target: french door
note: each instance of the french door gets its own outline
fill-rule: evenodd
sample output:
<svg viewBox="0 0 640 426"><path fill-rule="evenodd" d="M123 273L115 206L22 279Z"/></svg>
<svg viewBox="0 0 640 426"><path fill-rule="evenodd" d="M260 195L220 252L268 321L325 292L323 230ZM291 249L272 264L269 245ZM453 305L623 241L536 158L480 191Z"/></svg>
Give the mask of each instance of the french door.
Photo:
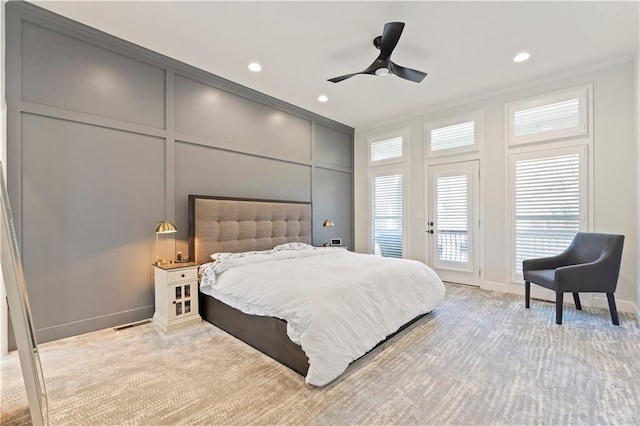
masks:
<svg viewBox="0 0 640 426"><path fill-rule="evenodd" d="M477 160L449 164L428 166L427 187L427 209L428 213L426 231L429 264L444 281L480 286L479 255L479 164Z"/></svg>

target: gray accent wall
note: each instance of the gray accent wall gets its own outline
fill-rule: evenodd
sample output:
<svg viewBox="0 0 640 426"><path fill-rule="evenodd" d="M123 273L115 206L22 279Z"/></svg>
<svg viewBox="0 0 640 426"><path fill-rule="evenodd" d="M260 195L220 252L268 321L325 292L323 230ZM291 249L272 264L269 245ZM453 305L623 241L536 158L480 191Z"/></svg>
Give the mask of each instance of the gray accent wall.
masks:
<svg viewBox="0 0 640 426"><path fill-rule="evenodd" d="M315 186L312 203L314 207L314 218L319 219L313 221L313 239L314 245L322 245L324 241L325 230L322 226L324 219L331 219L335 226L326 229L327 241L331 238L342 238L342 245L353 251L354 247L351 230L350 220L353 216L353 178L351 173L317 167L315 171Z"/></svg>
<svg viewBox="0 0 640 426"><path fill-rule="evenodd" d="M354 216L353 203L353 189L354 185L352 169L353 165L353 136L327 126L315 123L314 130L313 156L316 162L316 167L314 171L314 189L312 201L314 208L315 217L322 220L313 220L313 239L316 246L324 243L325 230L322 226L324 219L330 219L334 222L335 226L326 230L327 239L332 238L342 238L344 247L354 250L352 235L353 228L351 224Z"/></svg>
<svg viewBox="0 0 640 426"><path fill-rule="evenodd" d="M268 155L281 156L303 161L311 161L311 121L309 120L233 94L206 84L176 75L175 82L175 124L176 132L205 138L213 141L229 143Z"/></svg>
<svg viewBox="0 0 640 426"><path fill-rule="evenodd" d="M188 194L313 201L314 244L324 243L323 220L332 219L337 226L327 231L353 250L353 129L341 124L59 16L26 2L6 4L6 59L8 118L7 163L8 186L37 337L42 342L150 318L154 311L152 262L155 257L155 224L165 218L178 226L174 249L188 255L187 235L188 229L187 202ZM165 253L174 251L173 240L163 241ZM9 349L14 347L11 328Z"/></svg>
<svg viewBox="0 0 640 426"><path fill-rule="evenodd" d="M177 250L187 253L188 230L186 225L181 226L177 224L188 224L188 195L192 194L247 198L263 198L294 201L311 201L311 166L266 158L177 141L175 149L176 192L176 201ZM314 217L322 210L320 205L314 211ZM319 190L323 185L316 181L319 187L314 189Z"/></svg>

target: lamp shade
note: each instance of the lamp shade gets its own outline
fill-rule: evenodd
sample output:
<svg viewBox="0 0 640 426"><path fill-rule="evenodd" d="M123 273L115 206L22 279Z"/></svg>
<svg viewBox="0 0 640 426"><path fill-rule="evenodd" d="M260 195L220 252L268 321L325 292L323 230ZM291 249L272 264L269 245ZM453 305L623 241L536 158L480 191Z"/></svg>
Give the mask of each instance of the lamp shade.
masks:
<svg viewBox="0 0 640 426"><path fill-rule="evenodd" d="M157 224L157 226L155 232L157 234L173 233L177 232L177 228L171 223L166 221L162 221Z"/></svg>
<svg viewBox="0 0 640 426"><path fill-rule="evenodd" d="M331 220L327 219L328 220L325 220L322 226L325 227L333 227L335 226L333 222Z"/></svg>

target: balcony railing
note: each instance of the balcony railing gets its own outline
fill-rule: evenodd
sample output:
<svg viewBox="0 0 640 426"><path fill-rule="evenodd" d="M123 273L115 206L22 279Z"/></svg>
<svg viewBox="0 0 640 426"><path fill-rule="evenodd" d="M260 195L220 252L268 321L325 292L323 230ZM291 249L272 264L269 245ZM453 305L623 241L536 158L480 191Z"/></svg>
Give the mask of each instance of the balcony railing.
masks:
<svg viewBox="0 0 640 426"><path fill-rule="evenodd" d="M439 261L458 262L468 262L468 231L450 230L443 230L441 229L437 231L437 258Z"/></svg>

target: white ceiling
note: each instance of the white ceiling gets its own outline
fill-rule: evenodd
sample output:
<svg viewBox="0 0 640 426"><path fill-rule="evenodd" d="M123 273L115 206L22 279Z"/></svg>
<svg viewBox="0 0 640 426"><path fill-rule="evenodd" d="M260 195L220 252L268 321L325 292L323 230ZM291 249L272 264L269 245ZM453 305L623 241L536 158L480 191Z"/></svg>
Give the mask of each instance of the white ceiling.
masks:
<svg viewBox="0 0 640 426"><path fill-rule="evenodd" d="M382 121L427 110L437 106L577 69L633 55L638 47L638 2L238 2L140 2L102 1L71 2L33 1L38 5L116 36L353 127L366 127ZM326 82L328 78L365 69L379 53L371 43L388 21L403 21L407 25L391 59L398 64L430 73L419 85L396 77L357 76L337 84ZM512 57L521 50L531 52L531 60L520 64L512 63ZM263 67L262 73L252 73L246 68L250 61L259 61ZM322 105L316 100L319 94L326 94L330 100Z"/></svg>

